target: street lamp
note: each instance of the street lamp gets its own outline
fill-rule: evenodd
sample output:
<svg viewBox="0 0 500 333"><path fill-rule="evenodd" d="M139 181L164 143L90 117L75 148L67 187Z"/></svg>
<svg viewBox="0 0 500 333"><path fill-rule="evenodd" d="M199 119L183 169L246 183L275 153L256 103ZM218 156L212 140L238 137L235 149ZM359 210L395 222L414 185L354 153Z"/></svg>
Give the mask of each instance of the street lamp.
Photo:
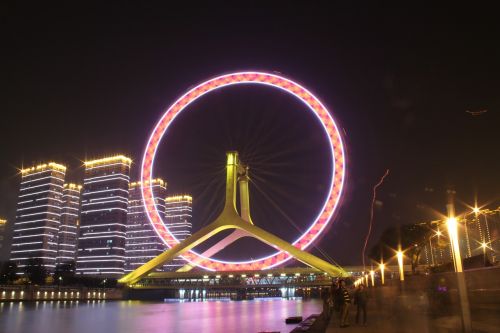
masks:
<svg viewBox="0 0 500 333"><path fill-rule="evenodd" d="M372 287L374 287L374 273L376 273L372 270L370 270L370 275L371 279Z"/></svg>
<svg viewBox="0 0 500 333"><path fill-rule="evenodd" d="M472 331L471 324L471 320L469 303L466 286L462 263L458 238L458 226L457 219L451 215L446 221L447 226L450 240L450 244L452 248L453 257L455 266L455 270L457 274L458 290L461 306L463 331L467 333Z"/></svg>
<svg viewBox="0 0 500 333"><path fill-rule="evenodd" d="M398 250L397 253L397 257L399 269L400 277L400 281L404 281L404 275L403 258L403 252L400 250Z"/></svg>
<svg viewBox="0 0 500 333"><path fill-rule="evenodd" d="M483 241L481 244L481 247L483 251L483 264L485 268L486 266L486 261L487 263L486 256L487 243Z"/></svg>
<svg viewBox="0 0 500 333"><path fill-rule="evenodd" d="M385 283L385 278L384 274L385 268L385 264L383 263L382 262L379 266L381 274L381 284L384 285Z"/></svg>
<svg viewBox="0 0 500 333"><path fill-rule="evenodd" d="M452 217L451 217L446 220L446 222L450 239L450 244L452 248L454 262L455 264L455 268L456 272L463 272L462 262L458 238L458 226L456 218Z"/></svg>

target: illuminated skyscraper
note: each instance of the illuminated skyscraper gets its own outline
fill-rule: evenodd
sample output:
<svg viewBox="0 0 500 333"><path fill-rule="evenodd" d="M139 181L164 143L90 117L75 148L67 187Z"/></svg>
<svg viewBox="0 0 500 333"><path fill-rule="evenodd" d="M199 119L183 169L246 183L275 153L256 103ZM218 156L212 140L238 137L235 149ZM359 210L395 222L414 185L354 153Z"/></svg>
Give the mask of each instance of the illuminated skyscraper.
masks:
<svg viewBox="0 0 500 333"><path fill-rule="evenodd" d="M434 224L432 227L433 230L437 230L440 232L435 232L427 238L425 243L422 244L423 248L422 254L420 258L422 264L425 264L431 266L438 266L452 261L452 249L451 249L446 229L445 227L438 228L440 227Z"/></svg>
<svg viewBox="0 0 500 333"><path fill-rule="evenodd" d="M188 195L175 195L166 197L165 202L165 221L166 225L172 234L180 241L182 241L191 235L192 225L192 197ZM165 265L165 269L169 271L174 271L188 263L178 256L169 264Z"/></svg>
<svg viewBox="0 0 500 333"><path fill-rule="evenodd" d="M85 162L85 172L81 203L81 217L79 233L76 274L115 276L124 274L126 228L128 205L129 175L131 159L122 155L105 158Z"/></svg>
<svg viewBox="0 0 500 333"><path fill-rule="evenodd" d="M161 240L157 235L150 223L144 209L141 191L141 182L132 182L129 187L129 208L127 221L126 258L126 262L125 271L128 272L134 270L148 261L156 257L167 249ZM153 179L151 185L157 207L162 219L165 215L165 207L166 185L162 179Z"/></svg>
<svg viewBox="0 0 500 333"><path fill-rule="evenodd" d="M21 182L13 233L11 252L11 260L15 262L19 268L25 267L28 260L32 258L40 258L48 270L53 271L55 267L57 254L58 235L61 213L61 207L66 167L52 162L21 170Z"/></svg>
<svg viewBox="0 0 500 333"><path fill-rule="evenodd" d="M78 235L78 230L80 214L80 204L81 190L82 186L73 184L64 184L62 200L62 207L60 224L58 234L58 246L57 265L66 262L74 262L76 259Z"/></svg>

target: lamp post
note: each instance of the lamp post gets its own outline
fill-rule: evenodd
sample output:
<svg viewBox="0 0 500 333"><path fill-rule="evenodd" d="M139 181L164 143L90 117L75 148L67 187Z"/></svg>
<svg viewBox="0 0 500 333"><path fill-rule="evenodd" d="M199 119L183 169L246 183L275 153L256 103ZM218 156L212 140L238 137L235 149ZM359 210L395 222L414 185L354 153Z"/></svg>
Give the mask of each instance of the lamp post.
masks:
<svg viewBox="0 0 500 333"><path fill-rule="evenodd" d="M487 243L483 241L481 244L481 246L483 253L483 266L486 267L487 260L486 257L486 253Z"/></svg>
<svg viewBox="0 0 500 333"><path fill-rule="evenodd" d="M468 333L472 331L470 310L464 274L463 269L459 243L458 238L458 223L456 218L452 215L446 220L446 224L448 229L450 244L452 248L453 257L455 269L457 275L458 289L460 300L462 315L462 324L463 332Z"/></svg>
<svg viewBox="0 0 500 333"><path fill-rule="evenodd" d="M399 269L400 280L401 282L404 281L404 275L403 258L403 252L400 250L398 250L397 253L397 258Z"/></svg>
<svg viewBox="0 0 500 333"><path fill-rule="evenodd" d="M385 270L385 265L386 264L382 263L379 265L381 277L381 284L384 285L385 283L385 274L384 276Z"/></svg>
<svg viewBox="0 0 500 333"><path fill-rule="evenodd" d="M455 268L456 272L463 272L462 262L459 243L458 236L458 227L456 218L452 217L449 217L446 222L448 230L450 240L450 244L452 248L453 257L455 265Z"/></svg>
<svg viewBox="0 0 500 333"><path fill-rule="evenodd" d="M372 287L374 287L374 272L375 274L374 270L370 270L370 274Z"/></svg>

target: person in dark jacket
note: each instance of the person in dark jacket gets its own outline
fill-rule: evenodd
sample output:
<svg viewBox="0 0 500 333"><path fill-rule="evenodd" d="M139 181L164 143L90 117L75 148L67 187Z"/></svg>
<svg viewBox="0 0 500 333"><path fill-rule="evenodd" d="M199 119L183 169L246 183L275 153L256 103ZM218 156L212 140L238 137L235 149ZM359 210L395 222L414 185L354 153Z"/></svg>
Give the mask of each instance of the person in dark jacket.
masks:
<svg viewBox="0 0 500 333"><path fill-rule="evenodd" d="M357 307L356 318L356 324L360 323L359 322L360 313L363 312L363 325L366 325L367 318L366 313L367 300L368 298L367 291L364 285L360 284L357 289L354 296L354 303Z"/></svg>
<svg viewBox="0 0 500 333"><path fill-rule="evenodd" d="M349 293L345 287L345 284L344 280L339 280L338 287L335 293L335 298L334 302L336 303L339 308L340 312L340 327L348 327L349 325L348 314L349 316L349 306L351 301Z"/></svg>
<svg viewBox="0 0 500 333"><path fill-rule="evenodd" d="M330 304L331 300L331 292L329 288L323 288L321 294L321 295L323 302L323 315L325 319L330 319L330 318L332 311L332 304Z"/></svg>

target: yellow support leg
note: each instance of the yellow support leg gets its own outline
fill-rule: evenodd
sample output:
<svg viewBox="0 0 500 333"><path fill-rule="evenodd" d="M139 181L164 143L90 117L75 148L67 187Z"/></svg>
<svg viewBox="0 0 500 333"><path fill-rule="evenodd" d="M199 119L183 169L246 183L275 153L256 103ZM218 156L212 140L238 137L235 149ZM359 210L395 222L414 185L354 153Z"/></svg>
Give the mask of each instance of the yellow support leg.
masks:
<svg viewBox="0 0 500 333"><path fill-rule="evenodd" d="M237 239L246 236L253 237L271 246L286 252L293 257L307 265L327 273L332 276L344 276L348 274L341 268L333 265L311 254L296 247L284 240L254 225L251 219L250 215L248 183L248 168L239 164L237 152L229 152L227 156L226 200L224 210L214 222L203 228L175 246L123 277L117 282L130 285L137 282L156 268L170 261L195 247L214 235L226 229L237 229L232 233L228 239L212 252L220 250ZM237 178L240 184L241 218L238 214L236 207L236 188ZM191 269L192 265L185 265L180 271L184 269L187 271ZM210 256L214 254L210 252Z"/></svg>

